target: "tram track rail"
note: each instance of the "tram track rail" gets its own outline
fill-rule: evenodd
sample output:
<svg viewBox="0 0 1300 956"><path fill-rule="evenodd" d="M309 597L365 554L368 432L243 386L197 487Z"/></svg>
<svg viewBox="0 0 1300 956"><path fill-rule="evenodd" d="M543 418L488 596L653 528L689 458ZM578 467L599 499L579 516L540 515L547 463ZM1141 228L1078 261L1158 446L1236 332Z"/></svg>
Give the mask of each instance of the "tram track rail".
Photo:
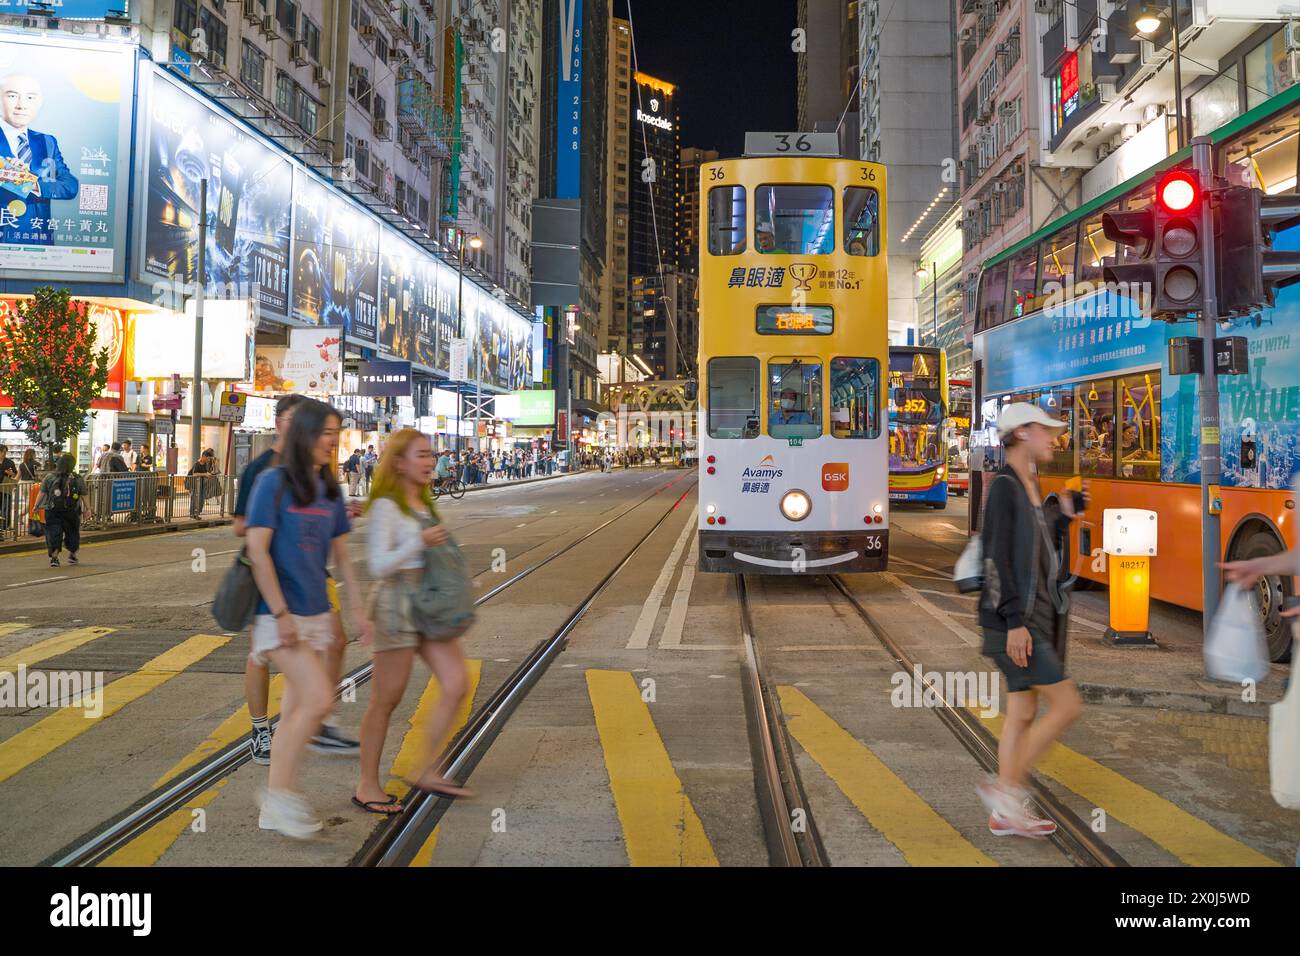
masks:
<svg viewBox="0 0 1300 956"><path fill-rule="evenodd" d="M1128 867L1128 862L1032 774L1028 783L1032 800L1043 814L1057 825L1057 832L1049 840L1075 865L1094 867ZM974 715L945 698L944 687L922 677L922 681L940 704L934 712L985 771L997 773L997 740ZM909 654L892 638L839 575L827 575L829 582L848 602L871 633L906 673L924 673Z"/></svg>
<svg viewBox="0 0 1300 956"><path fill-rule="evenodd" d="M771 864L784 867L821 867L829 864L795 761L786 722L779 699L764 670L755 638L746 582L743 573L735 576L745 657L742 682L757 796ZM803 825L796 826L796 811Z"/></svg>
<svg viewBox="0 0 1300 956"><path fill-rule="evenodd" d="M81 867L98 865L215 784L235 773L252 759L246 739L239 739L208 757L40 862L40 866ZM606 586L696 486L692 482L585 600L554 636L539 643L532 653L474 714L450 746L445 773L468 773L474 765L462 760L457 766L451 758L462 751L481 757L483 741L489 742L521 698L502 694L510 686L532 685L563 647L569 633ZM537 562L531 564L477 598L474 607L480 607L638 509L692 474L689 470L641 498L633 504ZM369 681L373 673L373 661L366 661L344 675L336 692L336 701L347 687L355 688ZM406 811L381 825L380 832L411 818ZM407 795L412 805L425 806L424 794ZM374 833L356 859L377 841ZM420 814L421 822L430 816L427 809ZM272 722L273 729L278 723L278 715Z"/></svg>
<svg viewBox="0 0 1300 956"><path fill-rule="evenodd" d="M597 583L550 637L538 643L526 658L470 717L466 725L451 743L438 768L443 776L463 786L516 710L566 646L570 634L619 573L677 508L690 492L689 486L674 503ZM409 865L453 802L446 797L412 788L403 799L403 811L382 822L354 857L350 865L364 867L391 867Z"/></svg>

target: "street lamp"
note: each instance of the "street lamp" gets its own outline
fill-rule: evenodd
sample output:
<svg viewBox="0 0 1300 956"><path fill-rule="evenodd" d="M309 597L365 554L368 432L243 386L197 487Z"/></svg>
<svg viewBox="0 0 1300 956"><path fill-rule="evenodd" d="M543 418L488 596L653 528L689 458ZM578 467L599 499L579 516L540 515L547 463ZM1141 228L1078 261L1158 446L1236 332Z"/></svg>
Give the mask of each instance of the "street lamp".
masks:
<svg viewBox="0 0 1300 956"><path fill-rule="evenodd" d="M1180 150L1187 145L1187 139L1183 117L1183 99L1181 69L1181 47L1179 25L1179 0L1173 0L1170 4L1169 17L1172 31L1175 96L1175 113L1177 146ZM1163 26L1163 4L1159 5L1144 4L1133 21L1134 27L1138 32L1145 35L1154 33Z"/></svg>
<svg viewBox="0 0 1300 956"><path fill-rule="evenodd" d="M463 321L463 282L465 258L464 254L466 242L463 231L458 229L458 284L457 307L457 337L464 342ZM479 236L475 235L468 239L469 246L476 250L482 247L483 243ZM476 400L478 396L478 375L477 371L478 363L476 358ZM477 440L477 413L476 415L475 437Z"/></svg>

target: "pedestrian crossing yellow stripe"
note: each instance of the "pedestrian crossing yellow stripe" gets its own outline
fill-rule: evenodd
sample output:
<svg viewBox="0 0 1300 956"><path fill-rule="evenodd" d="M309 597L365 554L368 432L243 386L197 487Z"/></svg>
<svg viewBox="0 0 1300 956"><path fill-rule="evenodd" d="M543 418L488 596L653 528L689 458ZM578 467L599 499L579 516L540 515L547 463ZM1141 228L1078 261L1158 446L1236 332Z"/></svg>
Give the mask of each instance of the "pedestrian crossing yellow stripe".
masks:
<svg viewBox="0 0 1300 956"><path fill-rule="evenodd" d="M25 623L5 623L0 625L0 637L26 629L30 626Z"/></svg>
<svg viewBox="0 0 1300 956"><path fill-rule="evenodd" d="M676 772L632 674L624 671L587 670L586 679L612 791L623 832L628 859L633 866L718 866L718 861L701 822Z"/></svg>
<svg viewBox="0 0 1300 956"><path fill-rule="evenodd" d="M36 643L15 653L0 659L0 671L12 671L21 666L30 667L36 663L67 652L106 635L114 632L115 628L101 627L83 627L64 632ZM0 636L5 632L0 629ZM1 629L8 625L0 625Z"/></svg>
<svg viewBox="0 0 1300 956"><path fill-rule="evenodd" d="M1138 831L1189 866L1276 866L1280 864L1137 783L1060 743L1053 743L1036 769L1104 811L1109 816ZM994 735L1000 735L1004 721L1002 716L984 717L971 710Z"/></svg>
<svg viewBox="0 0 1300 956"><path fill-rule="evenodd" d="M230 778L218 781L120 848L98 865L113 867L124 866L141 867L154 865L192 824L195 817L193 810L204 808L213 801ZM160 788L209 756L250 733L252 724L246 703L223 721L209 736L154 783L154 789ZM274 718L279 712L283 687L283 674L276 674L271 680L269 690L268 716Z"/></svg>
<svg viewBox="0 0 1300 956"><path fill-rule="evenodd" d="M415 774L422 771L419 762L427 751L423 749L424 737L423 729L428 721L428 713L440 698L441 692L436 678L431 678L409 723L410 728L405 735L390 772L389 793L395 783L400 784L402 779L413 779ZM461 731L468 721L481 676L482 660L466 660L468 686L467 692L453 719L448 741ZM408 865L412 867L429 865L437 843L440 827L435 827Z"/></svg>
<svg viewBox="0 0 1300 956"><path fill-rule="evenodd" d="M814 759L874 828L899 850L908 864L915 866L996 866L995 862L967 840L870 750L833 720L796 687L780 686L778 691L789 729L802 748Z"/></svg>
<svg viewBox="0 0 1300 956"><path fill-rule="evenodd" d="M53 714L22 730L0 743L0 781L6 780L59 747L69 742L134 701L164 684L229 641L228 637L201 634L196 635L150 660L137 671L110 683L103 689L102 712L97 718L87 716L83 705L62 707Z"/></svg>

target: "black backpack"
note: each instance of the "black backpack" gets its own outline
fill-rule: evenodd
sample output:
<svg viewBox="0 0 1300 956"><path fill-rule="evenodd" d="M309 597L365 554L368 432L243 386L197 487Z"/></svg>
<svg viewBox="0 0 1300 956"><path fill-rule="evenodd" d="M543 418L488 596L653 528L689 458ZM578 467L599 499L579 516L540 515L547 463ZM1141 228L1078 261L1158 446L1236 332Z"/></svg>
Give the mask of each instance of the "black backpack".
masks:
<svg viewBox="0 0 1300 956"><path fill-rule="evenodd" d="M70 474L61 478L56 477L47 495L46 509L57 512L74 511L78 507L80 500L80 495L77 490L75 476Z"/></svg>

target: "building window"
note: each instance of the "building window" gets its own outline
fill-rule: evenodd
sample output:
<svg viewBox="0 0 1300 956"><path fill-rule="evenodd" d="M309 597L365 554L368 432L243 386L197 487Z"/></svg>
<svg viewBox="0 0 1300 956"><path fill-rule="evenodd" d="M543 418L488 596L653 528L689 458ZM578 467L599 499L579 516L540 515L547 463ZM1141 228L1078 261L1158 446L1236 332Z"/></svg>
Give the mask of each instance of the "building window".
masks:
<svg viewBox="0 0 1300 956"><path fill-rule="evenodd" d="M266 55L255 46L245 39L242 44L242 52L240 77L243 83L260 95L264 95Z"/></svg>
<svg viewBox="0 0 1300 956"><path fill-rule="evenodd" d="M1208 134L1241 113L1237 79L1239 69L1234 65L1231 69L1215 78L1190 97L1190 114L1194 136Z"/></svg>
<svg viewBox="0 0 1300 956"><path fill-rule="evenodd" d="M218 65L224 66L226 62L226 56L228 37L227 26L216 13L205 7L199 9L199 26L204 30L209 50L209 58Z"/></svg>
<svg viewBox="0 0 1300 956"><path fill-rule="evenodd" d="M181 33L188 37L192 35L194 30L198 25L198 6L196 0L176 0L173 24Z"/></svg>
<svg viewBox="0 0 1300 956"><path fill-rule="evenodd" d="M276 19L284 30L286 39L291 41L297 38L298 12L298 5L292 0L276 0Z"/></svg>
<svg viewBox="0 0 1300 956"><path fill-rule="evenodd" d="M311 61L320 63L320 31L316 24L309 19L304 17L302 23L302 38Z"/></svg>

